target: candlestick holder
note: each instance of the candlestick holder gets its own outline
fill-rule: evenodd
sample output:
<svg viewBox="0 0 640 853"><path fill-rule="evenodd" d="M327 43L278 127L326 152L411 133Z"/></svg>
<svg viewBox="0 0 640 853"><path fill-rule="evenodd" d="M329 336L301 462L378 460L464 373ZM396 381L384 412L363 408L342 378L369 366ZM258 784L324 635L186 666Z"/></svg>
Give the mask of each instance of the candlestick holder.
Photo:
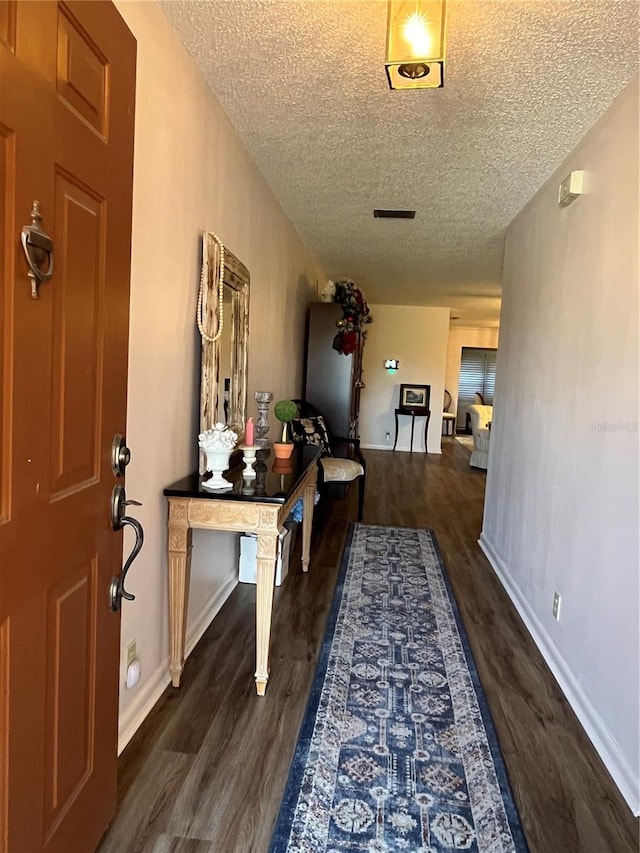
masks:
<svg viewBox="0 0 640 853"><path fill-rule="evenodd" d="M259 447L267 449L270 445L267 435L269 429L268 412L269 404L273 398L273 393L265 391L257 391L254 396L257 404L258 412L258 417L255 426L255 444Z"/></svg>
<svg viewBox="0 0 640 853"><path fill-rule="evenodd" d="M255 473L249 475L247 471L243 472L241 491L242 495L254 495L256 490L256 477Z"/></svg>
<svg viewBox="0 0 640 853"><path fill-rule="evenodd" d="M254 467L256 460L256 454L258 449L255 445L249 446L245 445L240 447L243 455L242 457L245 468L242 476L246 478L256 477L256 473Z"/></svg>

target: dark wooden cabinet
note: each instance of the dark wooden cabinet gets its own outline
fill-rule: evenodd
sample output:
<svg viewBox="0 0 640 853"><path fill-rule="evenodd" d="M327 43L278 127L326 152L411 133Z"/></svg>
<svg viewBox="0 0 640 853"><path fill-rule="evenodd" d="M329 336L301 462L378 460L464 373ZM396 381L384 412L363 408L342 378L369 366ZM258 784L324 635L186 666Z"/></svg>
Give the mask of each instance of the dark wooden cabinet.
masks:
<svg viewBox="0 0 640 853"><path fill-rule="evenodd" d="M342 307L336 303L311 303L310 308L307 348L305 399L324 414L330 429L336 436L359 437L358 419L362 381L362 357L363 337L359 336L358 345L354 353L346 356L332 348L333 341L338 331L337 322L342 318Z"/></svg>

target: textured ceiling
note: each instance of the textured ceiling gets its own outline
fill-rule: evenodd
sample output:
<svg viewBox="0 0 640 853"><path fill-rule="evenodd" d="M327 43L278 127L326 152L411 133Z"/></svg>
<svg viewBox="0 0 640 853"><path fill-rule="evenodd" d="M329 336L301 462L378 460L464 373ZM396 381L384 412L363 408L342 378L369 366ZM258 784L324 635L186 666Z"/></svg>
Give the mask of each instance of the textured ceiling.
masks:
<svg viewBox="0 0 640 853"><path fill-rule="evenodd" d="M160 0L165 13L195 59L291 221L330 278L353 277L371 303L451 306L458 325L491 325L497 323L505 227L629 81L638 67L639 0L448 0L445 89L391 92L384 71L386 0ZM416 208L416 219L401 221L373 219L372 210L378 208Z"/></svg>

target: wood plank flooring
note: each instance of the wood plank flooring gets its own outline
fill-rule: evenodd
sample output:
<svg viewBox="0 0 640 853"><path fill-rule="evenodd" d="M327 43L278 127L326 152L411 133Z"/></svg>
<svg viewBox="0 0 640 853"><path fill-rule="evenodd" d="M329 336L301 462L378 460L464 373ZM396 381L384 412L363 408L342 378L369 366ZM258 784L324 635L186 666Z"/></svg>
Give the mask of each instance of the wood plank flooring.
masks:
<svg viewBox="0 0 640 853"><path fill-rule="evenodd" d="M311 570L306 577L299 567L300 535L287 579L275 595L271 651L272 673L265 698L258 698L253 687L255 586L239 585L187 661L181 689L168 688L120 758L119 811L99 848L100 853L266 853L308 695L333 593L348 523L356 518L356 488L347 500L328 503L318 515L312 542ZM443 439L443 456L367 451L368 476L364 523L434 528L493 716L531 853L638 853L638 825L587 738L476 542L481 528L485 474L468 466L469 451L453 439Z"/></svg>

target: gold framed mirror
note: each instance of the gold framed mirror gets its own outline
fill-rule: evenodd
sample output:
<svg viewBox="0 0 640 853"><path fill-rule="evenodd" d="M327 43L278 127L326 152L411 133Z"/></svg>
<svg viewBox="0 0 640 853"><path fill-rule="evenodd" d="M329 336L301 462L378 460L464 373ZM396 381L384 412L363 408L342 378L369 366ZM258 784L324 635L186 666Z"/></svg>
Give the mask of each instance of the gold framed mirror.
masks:
<svg viewBox="0 0 640 853"><path fill-rule="evenodd" d="M198 319L202 342L201 361L200 410L200 433L210 428L219 421L229 424L240 436L244 433L247 408L247 383L250 277L247 268L210 232L203 232L201 286L198 308ZM222 289L220 289L220 272L222 264ZM222 329L220 323L222 307Z"/></svg>

